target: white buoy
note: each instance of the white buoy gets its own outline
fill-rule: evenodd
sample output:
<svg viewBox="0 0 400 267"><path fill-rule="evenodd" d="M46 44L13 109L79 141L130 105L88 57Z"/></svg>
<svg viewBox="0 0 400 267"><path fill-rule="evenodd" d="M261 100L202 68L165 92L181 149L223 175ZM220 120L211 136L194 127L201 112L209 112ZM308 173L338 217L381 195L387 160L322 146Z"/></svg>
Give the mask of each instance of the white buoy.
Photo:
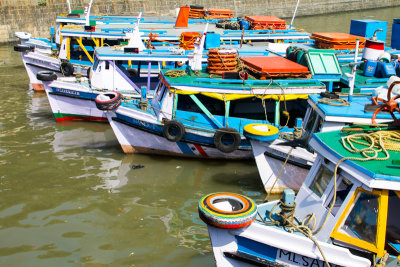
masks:
<svg viewBox="0 0 400 267"><path fill-rule="evenodd" d="M364 50L362 58L364 60L378 60L380 56L384 53L384 42L382 41L377 40L376 34L378 31L382 31L382 29L377 29L374 34L370 39L366 39L365 47Z"/></svg>

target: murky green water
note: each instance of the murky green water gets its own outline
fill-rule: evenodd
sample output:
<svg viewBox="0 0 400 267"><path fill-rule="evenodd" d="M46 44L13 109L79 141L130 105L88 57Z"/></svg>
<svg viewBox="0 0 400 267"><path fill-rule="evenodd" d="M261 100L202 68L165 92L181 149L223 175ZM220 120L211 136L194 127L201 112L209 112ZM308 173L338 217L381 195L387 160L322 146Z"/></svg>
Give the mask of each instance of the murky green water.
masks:
<svg viewBox="0 0 400 267"><path fill-rule="evenodd" d="M0 51L0 90L1 96L0 115L0 266L209 266L214 264L206 227L197 216L197 202L206 193L221 191L234 192L247 195L259 202L265 198L255 164L251 162L200 161L167 157L140 155L124 155L108 124L77 122L55 123L46 96L28 91L28 79L19 55L9 46L1 46ZM335 31L348 32L351 18L372 18L391 21L400 8L387 9L302 18L297 18L294 24L310 31ZM131 167L139 164L145 167L135 169Z"/></svg>

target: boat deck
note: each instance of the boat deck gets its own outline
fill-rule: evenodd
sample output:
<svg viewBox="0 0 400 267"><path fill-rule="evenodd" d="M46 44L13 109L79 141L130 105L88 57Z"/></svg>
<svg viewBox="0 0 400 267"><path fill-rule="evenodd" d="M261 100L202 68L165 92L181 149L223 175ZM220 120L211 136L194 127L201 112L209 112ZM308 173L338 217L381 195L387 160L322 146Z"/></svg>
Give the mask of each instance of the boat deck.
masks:
<svg viewBox="0 0 400 267"><path fill-rule="evenodd" d="M358 170L364 173L374 179L393 181L400 181L400 164L396 164L396 162L400 162L400 153L395 151L388 151L390 156L389 160L375 160L363 161L349 160L345 161L354 167ZM341 138L349 134L337 131L333 131L331 132L327 132L314 134L313 136L318 143L319 143L331 153L341 158L346 157L357 157L362 158L361 156L350 152L343 147L342 143ZM386 155L382 152L378 152L378 157L382 158ZM361 148L365 148L365 146L355 145L357 147ZM395 131L400 134L400 129Z"/></svg>
<svg viewBox="0 0 400 267"><path fill-rule="evenodd" d="M337 106L320 103L317 102L324 97L322 97L319 95L310 95L308 100L312 107L313 106L317 105L320 110L322 111L325 116L344 117L367 118L372 118L373 112L365 112L365 104L372 104L371 96L364 96L366 95L360 96L354 95L353 99L350 103L350 106ZM379 112L377 116L378 119L383 119L392 120L391 114L383 112ZM399 118L400 118L400 114L394 114ZM340 97L343 99L347 99L347 97Z"/></svg>

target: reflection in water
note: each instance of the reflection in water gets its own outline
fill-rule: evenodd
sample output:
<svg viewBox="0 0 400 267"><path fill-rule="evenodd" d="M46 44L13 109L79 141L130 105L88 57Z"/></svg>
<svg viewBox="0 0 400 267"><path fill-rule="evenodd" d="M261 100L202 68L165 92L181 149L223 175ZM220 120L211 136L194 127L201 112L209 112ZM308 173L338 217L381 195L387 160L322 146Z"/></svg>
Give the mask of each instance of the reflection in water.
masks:
<svg viewBox="0 0 400 267"><path fill-rule="evenodd" d="M56 123L51 112L46 96L28 91L28 78L19 57L10 46L0 46L0 60L6 60L7 64L0 65L0 95L7 95L0 106L0 184L0 234L3 241L0 245L0 266L103 266L209 266L214 264L206 227L197 215L197 202L203 195L213 192L231 192L248 195L259 203L265 198L255 165L252 161L248 162L203 161L146 155L124 155L108 124L81 122L70 122ZM337 31L348 32L349 27L333 26L330 21L348 22L352 13L319 17L296 18L295 23L310 31ZM133 169L132 165L143 165L143 168ZM379 16L381 12L371 11L372 15ZM386 13L388 21L393 19ZM392 8L398 12L400 8Z"/></svg>

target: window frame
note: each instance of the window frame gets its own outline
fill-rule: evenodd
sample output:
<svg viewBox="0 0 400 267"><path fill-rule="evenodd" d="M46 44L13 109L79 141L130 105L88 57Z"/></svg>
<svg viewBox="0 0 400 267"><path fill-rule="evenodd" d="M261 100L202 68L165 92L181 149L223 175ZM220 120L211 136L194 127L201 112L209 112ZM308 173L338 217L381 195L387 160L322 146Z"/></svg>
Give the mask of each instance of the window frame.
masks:
<svg viewBox="0 0 400 267"><path fill-rule="evenodd" d="M386 231L387 223L388 201L388 190L376 190L368 191L362 188L357 188L355 193L352 195L350 200L342 213L339 218L331 234L331 237L338 240L363 249L376 253L378 258L384 256L385 248ZM375 244L362 240L352 237L346 234L339 231L339 228L342 227L345 221L348 217L359 197L361 193L365 193L374 195L378 196L378 210L377 219L376 240Z"/></svg>

